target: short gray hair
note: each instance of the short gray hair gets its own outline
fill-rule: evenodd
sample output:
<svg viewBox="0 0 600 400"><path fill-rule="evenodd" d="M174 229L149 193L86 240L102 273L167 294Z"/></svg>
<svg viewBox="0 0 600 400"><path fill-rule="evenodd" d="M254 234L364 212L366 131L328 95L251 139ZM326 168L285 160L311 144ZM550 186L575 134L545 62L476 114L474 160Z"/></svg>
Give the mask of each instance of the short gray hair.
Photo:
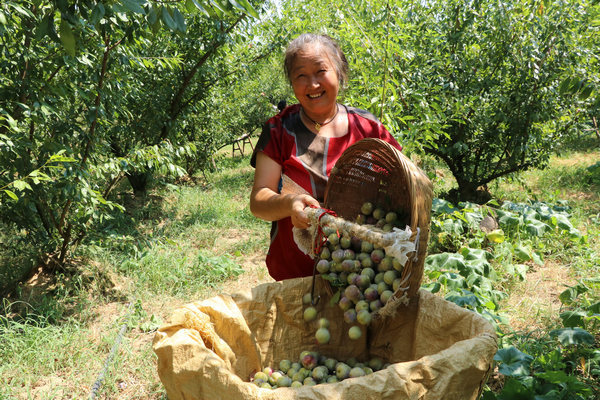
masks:
<svg viewBox="0 0 600 400"><path fill-rule="evenodd" d="M284 63L284 72L289 82L291 82L291 71L294 62L298 54L308 45L317 45L322 47L328 54L335 67L341 89L347 84L349 67L347 60L343 52L336 41L328 35L308 33L303 33L288 44L285 54Z"/></svg>

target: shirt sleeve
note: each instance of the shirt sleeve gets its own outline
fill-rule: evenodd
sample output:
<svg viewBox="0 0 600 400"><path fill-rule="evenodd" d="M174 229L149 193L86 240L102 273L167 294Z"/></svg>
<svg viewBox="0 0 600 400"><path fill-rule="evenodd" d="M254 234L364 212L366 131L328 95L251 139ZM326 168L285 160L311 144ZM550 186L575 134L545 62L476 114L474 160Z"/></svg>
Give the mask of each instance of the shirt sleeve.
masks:
<svg viewBox="0 0 600 400"><path fill-rule="evenodd" d="M273 117L264 124L260 135L251 157L250 163L252 167L256 168L256 159L258 152L262 152L281 165L283 164L282 149L280 141L281 137L281 122L279 118Z"/></svg>

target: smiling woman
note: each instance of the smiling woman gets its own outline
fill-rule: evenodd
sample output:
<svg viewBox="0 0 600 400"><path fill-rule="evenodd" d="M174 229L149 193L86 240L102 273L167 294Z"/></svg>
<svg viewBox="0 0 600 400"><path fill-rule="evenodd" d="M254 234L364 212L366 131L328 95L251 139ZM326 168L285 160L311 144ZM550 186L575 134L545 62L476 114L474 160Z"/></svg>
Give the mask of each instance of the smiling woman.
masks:
<svg viewBox="0 0 600 400"><path fill-rule="evenodd" d="M325 189L330 172L338 158L352 144L364 138L380 138L401 149L398 143L381 123L368 111L337 103L338 93L347 81L348 64L345 56L335 40L326 35L304 34L291 41L285 53L284 70L291 85L298 103L287 107L266 122L251 159L251 165L255 168L254 183L250 198L250 209L256 217L273 222L271 232L271 244L265 261L270 274L276 280L312 275L313 260L299 249L294 241L292 228L306 229L310 222L303 211L306 206L318 206L323 202Z"/></svg>

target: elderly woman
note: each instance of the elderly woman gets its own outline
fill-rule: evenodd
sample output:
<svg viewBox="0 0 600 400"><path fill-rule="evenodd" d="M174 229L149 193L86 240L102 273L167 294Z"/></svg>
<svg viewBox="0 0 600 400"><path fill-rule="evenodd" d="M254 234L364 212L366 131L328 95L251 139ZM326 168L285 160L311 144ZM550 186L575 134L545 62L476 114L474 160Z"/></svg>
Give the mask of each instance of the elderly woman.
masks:
<svg viewBox="0 0 600 400"><path fill-rule="evenodd" d="M339 91L347 81L348 63L337 43L329 35L303 34L288 44L285 55L284 70L299 103L287 107L266 122L251 159L251 164L255 169L254 182L250 198L250 210L256 217L272 222L271 243L266 259L266 264L270 275L276 280L308 276L312 274L314 261L297 247L293 237L292 227L303 229L309 227L309 220L303 211L306 206L319 206L324 199L324 193L330 171L346 148L364 138L380 138L400 149L402 148L382 124L370 112L337 103Z"/></svg>

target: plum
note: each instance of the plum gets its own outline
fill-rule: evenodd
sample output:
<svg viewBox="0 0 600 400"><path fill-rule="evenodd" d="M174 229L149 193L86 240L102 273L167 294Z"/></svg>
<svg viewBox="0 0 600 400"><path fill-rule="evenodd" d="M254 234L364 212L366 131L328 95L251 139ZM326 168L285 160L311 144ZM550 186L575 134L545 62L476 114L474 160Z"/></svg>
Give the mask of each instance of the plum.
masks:
<svg viewBox="0 0 600 400"><path fill-rule="evenodd" d="M369 215L373 213L374 207L373 203L369 202L364 202L366 203L363 203L360 210L362 214L367 215Z"/></svg>
<svg viewBox="0 0 600 400"><path fill-rule="evenodd" d="M341 263L344 259L344 250L342 249L337 249L331 253L331 257L332 261L339 263Z"/></svg>
<svg viewBox="0 0 600 400"><path fill-rule="evenodd" d="M341 309L345 311L349 309L349 308L353 306L353 302L347 297L346 296L342 296L339 301L338 304L338 305Z"/></svg>
<svg viewBox="0 0 600 400"><path fill-rule="evenodd" d="M358 289L364 290L369 287L370 283L371 285L371 280L369 276L361 274L356 276L355 281L355 285L360 288Z"/></svg>
<svg viewBox="0 0 600 400"><path fill-rule="evenodd" d="M380 299L377 299L370 302L370 310L371 312L375 312L382 308L384 304L383 303Z"/></svg>
<svg viewBox="0 0 600 400"><path fill-rule="evenodd" d="M287 373L287 371L291 368L292 364L292 363L290 360L286 359L282 359L279 363L279 368L282 372Z"/></svg>
<svg viewBox="0 0 600 400"><path fill-rule="evenodd" d="M325 259L322 259L318 261L316 267L317 271L322 274L328 273L330 269L330 263L329 261Z"/></svg>
<svg viewBox="0 0 600 400"><path fill-rule="evenodd" d="M385 215L385 219L387 223L393 224L397 219L398 217L396 212L390 211Z"/></svg>
<svg viewBox="0 0 600 400"><path fill-rule="evenodd" d="M323 365L319 365L312 370L312 374L311 375L313 379L318 382L322 381L328 377L329 371L327 367Z"/></svg>
<svg viewBox="0 0 600 400"><path fill-rule="evenodd" d="M311 370L317 365L318 361L318 357L316 357L313 353L310 353L306 354L302 357L301 362L302 366L307 370ZM301 372L302 370L298 371Z"/></svg>
<svg viewBox="0 0 600 400"><path fill-rule="evenodd" d="M355 265L355 260L351 259L344 259L341 264L343 273L344 272L353 272L356 270Z"/></svg>
<svg viewBox="0 0 600 400"><path fill-rule="evenodd" d="M350 379L351 378L363 376L365 375L365 371L360 367L354 367L350 370L349 375Z"/></svg>
<svg viewBox="0 0 600 400"><path fill-rule="evenodd" d="M393 266L393 261L391 256L390 256L385 255L381 260L378 267L378 271L382 271L383 272L390 270L392 270Z"/></svg>
<svg viewBox="0 0 600 400"><path fill-rule="evenodd" d="M276 383L278 387L290 387L292 383L292 379L289 376L283 375L276 380Z"/></svg>
<svg viewBox="0 0 600 400"><path fill-rule="evenodd" d="M364 240L361 244L361 252L367 253L371 253L373 251L373 247L372 243L365 241Z"/></svg>
<svg viewBox="0 0 600 400"><path fill-rule="evenodd" d="M364 291L364 297L366 301L371 302L375 300L379 299L379 294L377 291L377 289L371 286L369 287L367 287Z"/></svg>
<svg viewBox="0 0 600 400"><path fill-rule="evenodd" d="M317 315L317 311L315 307L311 306L309 306L304 310L303 317L306 322L309 322L314 320L315 319Z"/></svg>
<svg viewBox="0 0 600 400"><path fill-rule="evenodd" d="M346 260L355 260L356 256L356 254L354 251L354 250L348 248L343 250L343 259Z"/></svg>
<svg viewBox="0 0 600 400"><path fill-rule="evenodd" d="M351 309L346 310L343 315L343 318L345 322L351 324L355 322L356 320L356 314L357 316L356 310L351 308Z"/></svg>
<svg viewBox="0 0 600 400"><path fill-rule="evenodd" d="M387 285L391 286L396 278L398 278L398 274L397 271L392 269L393 270L389 270L384 273L384 281Z"/></svg>
<svg viewBox="0 0 600 400"><path fill-rule="evenodd" d="M362 310L368 310L369 308L369 303L365 300L361 300L355 304L355 307L354 307L357 313Z"/></svg>
<svg viewBox="0 0 600 400"><path fill-rule="evenodd" d="M351 243L351 238L347 236L342 236L339 241L339 243L342 249L348 249L351 247L352 241Z"/></svg>
<svg viewBox="0 0 600 400"><path fill-rule="evenodd" d="M362 294L359 288L355 285L348 285L344 291L344 296L348 298L350 300L355 304L362 299Z"/></svg>
<svg viewBox="0 0 600 400"><path fill-rule="evenodd" d="M335 371L335 368L338 361L335 359L331 358L327 358L324 362L323 364L327 367L329 371Z"/></svg>
<svg viewBox="0 0 600 400"><path fill-rule="evenodd" d="M317 383L313 377L311 376L304 379L303 384L305 386L313 386L317 384Z"/></svg>
<svg viewBox="0 0 600 400"><path fill-rule="evenodd" d="M374 218L378 220L383 219L385 220L386 212L381 208L379 207L374 209L372 214Z"/></svg>
<svg viewBox="0 0 600 400"><path fill-rule="evenodd" d="M320 318L318 322L318 327L321 328L329 328L330 324L328 319L324 318Z"/></svg>
<svg viewBox="0 0 600 400"><path fill-rule="evenodd" d="M367 258L365 258L360 261L362 267L371 269L374 265L373 261L372 260L369 255L369 257Z"/></svg>
<svg viewBox="0 0 600 400"><path fill-rule="evenodd" d="M326 328L320 327L322 328L317 329L315 336L316 339L319 344L325 344L329 342L331 336L329 330Z"/></svg>
<svg viewBox="0 0 600 400"><path fill-rule="evenodd" d="M362 335L362 331L360 327L358 326L351 326L348 331L348 336L351 338L349 339L355 340L359 339Z"/></svg>
<svg viewBox="0 0 600 400"><path fill-rule="evenodd" d="M392 296L393 296L393 292L390 290L386 290L382 292L380 296L380 299L383 304L387 304L387 303Z"/></svg>
<svg viewBox="0 0 600 400"><path fill-rule="evenodd" d="M254 381L258 380L262 380L263 382L267 382L270 376L262 371L259 371L254 374L253 379Z"/></svg>
<svg viewBox="0 0 600 400"><path fill-rule="evenodd" d="M381 249L374 249L371 253L371 260L376 264L380 263L382 259L383 259L385 255L383 250Z"/></svg>
<svg viewBox="0 0 600 400"><path fill-rule="evenodd" d="M336 232L332 232L334 233L329 234L327 238L330 244L334 245L334 246L339 244L339 238Z"/></svg>
<svg viewBox="0 0 600 400"><path fill-rule="evenodd" d="M366 267L368 268L363 268L360 273L362 275L367 275L369 278L372 282L375 276L375 271L371 268Z"/></svg>
<svg viewBox="0 0 600 400"><path fill-rule="evenodd" d="M357 322L362 325L368 325L371 321L372 317L370 311L367 309L361 309L361 310L357 312Z"/></svg>
<svg viewBox="0 0 600 400"><path fill-rule="evenodd" d="M381 370L383 366L384 363L382 359L378 357L372 357L368 362L368 366L374 370L375 371Z"/></svg>
<svg viewBox="0 0 600 400"><path fill-rule="evenodd" d="M349 365L343 362L339 362L336 366L336 377L340 380L342 380L348 378L351 368Z"/></svg>

